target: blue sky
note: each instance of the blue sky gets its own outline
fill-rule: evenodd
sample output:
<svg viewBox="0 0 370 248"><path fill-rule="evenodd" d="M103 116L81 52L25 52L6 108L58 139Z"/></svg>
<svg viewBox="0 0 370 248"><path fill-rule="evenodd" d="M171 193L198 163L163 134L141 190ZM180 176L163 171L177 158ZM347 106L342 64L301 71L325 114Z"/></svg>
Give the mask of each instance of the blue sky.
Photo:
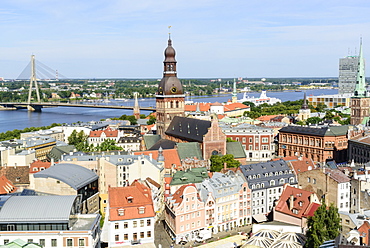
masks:
<svg viewBox="0 0 370 248"><path fill-rule="evenodd" d="M108 0L2 0L0 7L0 30L1 34L0 59L0 77L9 78L17 78L29 62L32 53L38 60L69 78L162 78L163 51L167 45L168 33L168 26L171 25L171 35L177 55L179 78L266 77L337 77L339 58L358 52L360 36L363 38L364 57L370 59L370 0L312 0L308 1L286 0L189 0L185 1L175 0Z"/></svg>

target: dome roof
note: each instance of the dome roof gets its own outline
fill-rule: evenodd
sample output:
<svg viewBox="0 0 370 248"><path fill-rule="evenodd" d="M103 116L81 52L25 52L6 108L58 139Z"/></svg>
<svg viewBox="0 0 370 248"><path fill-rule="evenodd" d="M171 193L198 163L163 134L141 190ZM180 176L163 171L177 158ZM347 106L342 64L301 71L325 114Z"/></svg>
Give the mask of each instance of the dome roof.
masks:
<svg viewBox="0 0 370 248"><path fill-rule="evenodd" d="M166 77L162 78L161 82L159 83L158 92L159 95L182 95L183 93L183 88L181 83L179 79L175 76L170 76L172 77Z"/></svg>
<svg viewBox="0 0 370 248"><path fill-rule="evenodd" d="M165 61L163 62L176 62L175 57L176 53L174 48L172 46L172 41L170 38L168 41L168 46L165 50L164 53L165 57Z"/></svg>

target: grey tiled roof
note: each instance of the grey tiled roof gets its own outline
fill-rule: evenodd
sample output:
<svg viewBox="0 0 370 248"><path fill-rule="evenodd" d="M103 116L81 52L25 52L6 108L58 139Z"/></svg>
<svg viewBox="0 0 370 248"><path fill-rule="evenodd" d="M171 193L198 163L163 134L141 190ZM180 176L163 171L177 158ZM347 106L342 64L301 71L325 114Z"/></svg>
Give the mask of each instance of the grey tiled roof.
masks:
<svg viewBox="0 0 370 248"><path fill-rule="evenodd" d="M73 189L77 190L90 183L98 179L98 177L95 173L90 170L83 167L75 164L65 163L60 163L50 167L44 170L32 175L36 178L53 178L61 181L72 187Z"/></svg>
<svg viewBox="0 0 370 248"><path fill-rule="evenodd" d="M0 214L0 223L12 223L16 222L27 223L68 223L72 207L75 200L77 196L73 195L68 196L13 196L8 199L5 203L1 209Z"/></svg>
<svg viewBox="0 0 370 248"><path fill-rule="evenodd" d="M203 136L208 133L208 128L212 127L211 126L211 121L200 120L198 119L190 118L175 116L171 122L168 128L165 133L171 136L180 138L189 141L203 142Z"/></svg>
<svg viewBox="0 0 370 248"><path fill-rule="evenodd" d="M240 165L240 169L248 182L249 188L253 189L252 185L260 184L261 188L266 188L275 187L284 185L280 183L280 179L284 179L284 183L289 183L289 178L294 178L294 182L290 184L296 184L297 180L295 174L291 170L287 163L283 160L276 161L272 161L254 164L246 165ZM270 186L270 181L274 181L275 183L274 185Z"/></svg>
<svg viewBox="0 0 370 248"><path fill-rule="evenodd" d="M319 136L337 136L346 135L349 128L349 126L348 125L344 126L309 126L311 127L305 126L296 126L291 125L289 126L283 127L283 128L279 130L279 132L292 133L303 134Z"/></svg>

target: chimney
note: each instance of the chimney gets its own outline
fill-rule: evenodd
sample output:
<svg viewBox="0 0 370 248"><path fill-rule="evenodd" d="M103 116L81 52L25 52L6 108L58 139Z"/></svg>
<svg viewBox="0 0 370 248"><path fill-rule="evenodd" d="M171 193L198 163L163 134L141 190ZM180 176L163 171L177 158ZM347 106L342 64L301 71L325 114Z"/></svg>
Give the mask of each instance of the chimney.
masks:
<svg viewBox="0 0 370 248"><path fill-rule="evenodd" d="M224 170L227 170L227 163L225 161L224 166Z"/></svg>
<svg viewBox="0 0 370 248"><path fill-rule="evenodd" d="M51 166L54 166L54 158L52 156L51 161Z"/></svg>
<svg viewBox="0 0 370 248"><path fill-rule="evenodd" d="M289 209L291 212L294 206L294 196L295 195L291 194L289 200Z"/></svg>
<svg viewBox="0 0 370 248"><path fill-rule="evenodd" d="M149 153L149 156L151 162L152 160L152 153Z"/></svg>

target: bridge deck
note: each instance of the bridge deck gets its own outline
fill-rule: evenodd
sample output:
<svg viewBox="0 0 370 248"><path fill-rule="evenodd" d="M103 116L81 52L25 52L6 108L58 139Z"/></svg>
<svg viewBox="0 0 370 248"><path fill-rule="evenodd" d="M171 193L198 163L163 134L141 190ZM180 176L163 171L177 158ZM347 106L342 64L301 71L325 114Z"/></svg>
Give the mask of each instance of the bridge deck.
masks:
<svg viewBox="0 0 370 248"><path fill-rule="evenodd" d="M18 107L16 106L22 107L26 107L29 105L39 107L72 107L93 108L99 108L120 109L134 109L134 106L111 105L88 104L84 104L64 103L57 103L53 102L47 103L49 102L39 103L33 103L31 102L30 104L22 102L10 102L8 103L0 103L1 106L8 107ZM139 107L140 110L155 111L157 110L153 107Z"/></svg>

